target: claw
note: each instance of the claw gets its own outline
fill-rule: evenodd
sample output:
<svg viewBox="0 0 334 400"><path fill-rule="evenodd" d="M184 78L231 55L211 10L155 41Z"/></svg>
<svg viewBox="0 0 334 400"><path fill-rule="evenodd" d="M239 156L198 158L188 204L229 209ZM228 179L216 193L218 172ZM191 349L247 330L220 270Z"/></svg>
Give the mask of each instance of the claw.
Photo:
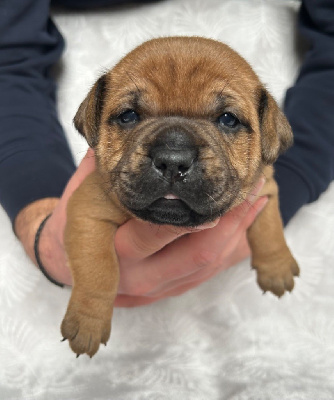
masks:
<svg viewBox="0 0 334 400"><path fill-rule="evenodd" d="M62 342L66 341L68 339L64 337L61 341Z"/></svg>
<svg viewBox="0 0 334 400"><path fill-rule="evenodd" d="M77 358L81 355L79 354L77 354L76 357Z"/></svg>

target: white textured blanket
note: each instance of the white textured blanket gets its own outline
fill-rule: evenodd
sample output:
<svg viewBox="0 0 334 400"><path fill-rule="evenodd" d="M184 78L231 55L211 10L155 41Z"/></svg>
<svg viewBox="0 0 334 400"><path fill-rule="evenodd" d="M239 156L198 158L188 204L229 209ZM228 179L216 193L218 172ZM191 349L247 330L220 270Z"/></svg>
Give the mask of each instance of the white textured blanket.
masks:
<svg viewBox="0 0 334 400"><path fill-rule="evenodd" d="M293 293L278 300L269 293L263 296L255 282L255 273L251 271L247 260L187 294L138 309L116 309L114 316L112 336L107 347L103 347L93 359L83 356L77 359L61 339L59 328L70 294L70 289L60 289L48 282L27 258L11 230L10 224L4 212L0 209L0 399L49 400L79 399L142 400L329 400L334 398L334 185L317 202L302 209L286 229L287 240L301 267L301 276ZM54 17L67 42L59 84L59 105L60 115L77 161L83 157L87 145L74 130L71 122L76 109L93 82L105 68L112 65L136 45L149 38L168 35L199 35L216 38L229 44L247 58L278 100L282 102L286 88L293 83L300 62L295 42L296 14L299 3L294 1L236 0L167 0L147 5L80 13L57 11Z"/></svg>

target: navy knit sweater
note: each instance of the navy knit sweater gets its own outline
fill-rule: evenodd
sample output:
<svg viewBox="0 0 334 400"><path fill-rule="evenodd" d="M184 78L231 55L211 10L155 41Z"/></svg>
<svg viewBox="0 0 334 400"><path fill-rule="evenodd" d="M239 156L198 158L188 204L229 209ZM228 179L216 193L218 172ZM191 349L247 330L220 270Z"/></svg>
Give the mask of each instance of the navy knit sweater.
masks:
<svg viewBox="0 0 334 400"><path fill-rule="evenodd" d="M58 120L56 109L56 86L50 74L51 67L60 59L64 46L64 40L49 16L50 0L1 0L0 9L0 202L12 222L23 207L36 200L49 197L60 197L67 182L75 170L75 165L62 128ZM293 129L295 140L294 146L285 154L280 157L276 164L276 177L280 190L280 200L282 216L286 224L302 205L316 200L334 178L334 0L304 0L300 11L299 26L300 32L309 42L309 49L295 85L287 91L284 110ZM87 7L105 4L125 3L126 0L58 0L62 5Z"/></svg>

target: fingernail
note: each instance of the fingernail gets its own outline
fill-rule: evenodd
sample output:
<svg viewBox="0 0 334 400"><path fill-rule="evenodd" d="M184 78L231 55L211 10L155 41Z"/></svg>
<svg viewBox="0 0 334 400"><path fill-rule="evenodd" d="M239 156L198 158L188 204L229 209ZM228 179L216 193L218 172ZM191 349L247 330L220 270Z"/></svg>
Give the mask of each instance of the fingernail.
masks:
<svg viewBox="0 0 334 400"><path fill-rule="evenodd" d="M196 227L195 229L200 230L208 229L211 228L215 227L218 223L220 219L219 218L215 220L204 224Z"/></svg>

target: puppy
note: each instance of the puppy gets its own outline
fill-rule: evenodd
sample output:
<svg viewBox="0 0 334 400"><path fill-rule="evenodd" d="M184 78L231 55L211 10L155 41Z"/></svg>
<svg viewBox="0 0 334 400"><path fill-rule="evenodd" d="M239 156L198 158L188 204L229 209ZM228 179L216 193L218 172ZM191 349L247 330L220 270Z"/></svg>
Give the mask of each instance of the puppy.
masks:
<svg viewBox="0 0 334 400"><path fill-rule="evenodd" d="M121 60L112 70L100 77L80 106L74 119L75 126L95 151L97 168L74 193L68 204L65 246L73 278L73 290L60 331L75 353L93 356L101 344L109 340L114 298L117 292L119 277L118 260L112 244L116 228L130 218L139 218L157 224L167 224L177 226L197 226L216 219L242 202L263 174L267 179L261 194L270 197L266 207L248 230L248 239L252 254L252 266L256 269L259 286L265 291L270 291L279 296L293 289L295 276L299 275L299 269L285 242L272 166L278 155L292 144L292 133L289 124L275 102L246 61L226 45L213 40L196 37L171 37L151 40L138 47Z"/></svg>

